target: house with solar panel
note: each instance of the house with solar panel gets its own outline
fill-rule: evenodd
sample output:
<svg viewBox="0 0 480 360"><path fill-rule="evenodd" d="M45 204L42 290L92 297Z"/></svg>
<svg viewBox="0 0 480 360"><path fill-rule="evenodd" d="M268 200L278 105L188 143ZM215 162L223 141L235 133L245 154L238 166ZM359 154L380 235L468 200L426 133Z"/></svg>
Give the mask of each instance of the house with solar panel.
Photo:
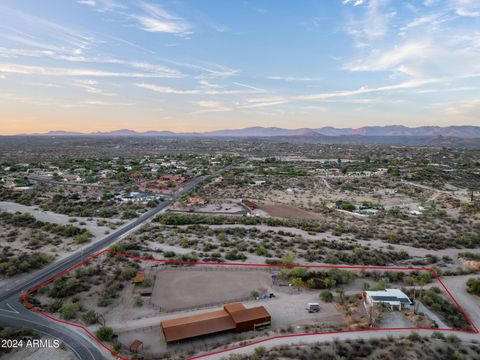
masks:
<svg viewBox="0 0 480 360"><path fill-rule="evenodd" d="M378 304L384 304L389 305L392 310L400 310L404 309L409 308L414 304L412 300L403 292L399 289L384 289L386 290L370 291L365 291L365 303L370 306Z"/></svg>

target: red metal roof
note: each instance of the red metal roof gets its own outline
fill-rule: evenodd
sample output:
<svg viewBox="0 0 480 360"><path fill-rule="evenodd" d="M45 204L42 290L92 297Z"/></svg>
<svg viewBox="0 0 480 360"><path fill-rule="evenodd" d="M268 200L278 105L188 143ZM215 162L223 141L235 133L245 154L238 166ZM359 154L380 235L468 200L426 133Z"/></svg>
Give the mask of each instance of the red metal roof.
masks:
<svg viewBox="0 0 480 360"><path fill-rule="evenodd" d="M225 304L223 308L225 309L201 314L162 321L161 325L166 341L171 342L203 335L212 334L225 331L237 329L238 324L247 322L258 323L262 323L266 321L270 321L271 317L267 310L263 306L247 309L241 303Z"/></svg>
<svg viewBox="0 0 480 360"><path fill-rule="evenodd" d="M145 278L145 274L143 273L140 273L136 274L136 275L133 280L134 283L139 283L143 282L143 281Z"/></svg>
<svg viewBox="0 0 480 360"><path fill-rule="evenodd" d="M231 303L233 304L228 304L224 305L224 310L231 314L232 312L245 310L245 306L243 304L239 303Z"/></svg>
<svg viewBox="0 0 480 360"><path fill-rule="evenodd" d="M236 325L230 315L225 310L220 310L218 311L210 312L197 315L162 321L161 324L165 338L167 342L175 341L193 337L215 333L235 329Z"/></svg>
<svg viewBox="0 0 480 360"><path fill-rule="evenodd" d="M271 317L267 310L262 306L258 306L260 307L256 307L232 312L230 314L233 320L237 324L251 321L260 320L270 320Z"/></svg>

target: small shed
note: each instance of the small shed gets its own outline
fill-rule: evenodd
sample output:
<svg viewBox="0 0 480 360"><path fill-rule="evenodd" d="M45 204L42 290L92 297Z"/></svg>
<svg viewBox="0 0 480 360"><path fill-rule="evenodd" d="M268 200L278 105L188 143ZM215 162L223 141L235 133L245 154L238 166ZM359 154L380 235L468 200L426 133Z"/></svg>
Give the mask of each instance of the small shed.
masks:
<svg viewBox="0 0 480 360"><path fill-rule="evenodd" d="M135 284L139 284L143 282L145 278L145 274L143 273L137 273L133 280L134 285Z"/></svg>
<svg viewBox="0 0 480 360"><path fill-rule="evenodd" d="M139 340L135 339L132 343L129 348L130 352L135 353L137 353L141 347L143 350L143 342Z"/></svg>

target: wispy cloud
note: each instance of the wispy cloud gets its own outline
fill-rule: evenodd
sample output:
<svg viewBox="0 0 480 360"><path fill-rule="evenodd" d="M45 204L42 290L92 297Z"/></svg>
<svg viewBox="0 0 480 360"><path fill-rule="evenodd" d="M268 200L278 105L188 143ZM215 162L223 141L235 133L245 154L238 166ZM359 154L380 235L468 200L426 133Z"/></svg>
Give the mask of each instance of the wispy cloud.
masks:
<svg viewBox="0 0 480 360"><path fill-rule="evenodd" d="M131 14L132 18L136 19L143 30L150 32L160 32L178 34L183 35L192 33L192 25L184 19L173 14L167 11L162 7L156 4L152 4L145 2L138 3L140 9L142 9L144 14Z"/></svg>
<svg viewBox="0 0 480 360"><path fill-rule="evenodd" d="M184 23L176 22L169 22L149 17L136 15L135 17L139 22L143 30L150 32L161 32L170 33L185 34L190 28L190 26Z"/></svg>
<svg viewBox="0 0 480 360"><path fill-rule="evenodd" d="M96 0L78 0L77 2L81 4L87 5L93 7L95 7L97 5Z"/></svg>
<svg viewBox="0 0 480 360"><path fill-rule="evenodd" d="M7 19L11 19L15 21L5 21L0 27L6 30L0 32L0 36L29 46L46 49L55 50L61 49L65 52L78 55L98 42L95 37L71 25L65 25L23 12L18 11L6 8L2 8L2 15Z"/></svg>
<svg viewBox="0 0 480 360"><path fill-rule="evenodd" d="M116 93L110 92L106 92L98 87L98 82L93 80L77 80L74 84L79 87L85 89L88 93L106 96L113 97L118 96L118 94Z"/></svg>
<svg viewBox="0 0 480 360"><path fill-rule="evenodd" d="M121 59L106 57L78 55L73 55L58 53L57 51L49 50L25 49L21 49L0 47L0 57L8 58L25 57L44 57L62 61L73 62L108 64L124 65L149 72L164 77L180 78L186 76L179 71L162 65L160 65L137 61L128 61Z"/></svg>
<svg viewBox="0 0 480 360"><path fill-rule="evenodd" d="M192 114L199 114L213 112L226 112L234 110L230 107L226 106L220 102L216 101L202 100L194 103L198 106L202 108L191 113Z"/></svg>
<svg viewBox="0 0 480 360"><path fill-rule="evenodd" d="M261 93L266 92L266 90L258 87L256 86L251 85L243 83L238 82L234 82L235 85L249 89L256 93Z"/></svg>
<svg viewBox="0 0 480 360"><path fill-rule="evenodd" d="M32 66L13 64L0 64L0 72L27 75L65 76L78 77L108 77L131 78L159 78L168 77L163 74L147 73L116 72L93 69L81 68L70 68L48 67Z"/></svg>
<svg viewBox="0 0 480 360"><path fill-rule="evenodd" d="M104 12L122 9L127 9L128 7L126 5L114 0L78 0L77 2L84 5L87 5L96 9L96 10L100 12Z"/></svg>
<svg viewBox="0 0 480 360"><path fill-rule="evenodd" d="M404 32L408 30L415 30L421 27L426 27L430 31L437 28L441 24L452 19L449 15L444 11L437 12L417 17L400 28L400 35L404 35Z"/></svg>
<svg viewBox="0 0 480 360"><path fill-rule="evenodd" d="M417 64L434 56L437 50L429 41L411 41L395 47L393 49L381 51L377 49L372 51L369 56L355 60L351 63L346 65L344 69L351 71L366 71L370 72L375 71L380 71L393 70L402 71L408 73L407 65L414 63Z"/></svg>
<svg viewBox="0 0 480 360"><path fill-rule="evenodd" d="M29 82L28 85L44 87L49 88L61 88L62 86L58 84L52 83L33 82L32 82Z"/></svg>
<svg viewBox="0 0 480 360"><path fill-rule="evenodd" d="M311 77L305 77L285 76L267 76L267 79L272 80L278 80L292 82L314 82L323 80L321 78Z"/></svg>
<svg viewBox="0 0 480 360"><path fill-rule="evenodd" d="M289 102L292 100L288 98L281 96L272 96L268 97L260 97L247 99L244 103L237 104L239 108L258 108L267 107L284 104Z"/></svg>
<svg viewBox="0 0 480 360"><path fill-rule="evenodd" d="M417 78L441 76L462 76L467 71L476 71L480 70L480 64L478 61L480 55L480 51L475 42L480 42L478 37L470 34L465 36L459 35L446 37L429 34L429 36L415 37L389 48L371 50L367 55L362 55L344 66L344 70L353 71L371 72L386 71L406 75L412 78Z"/></svg>
<svg viewBox="0 0 480 360"><path fill-rule="evenodd" d="M431 89L417 90L414 92L420 94L431 93L435 93L456 92L463 92L476 91L480 91L480 87L472 86L463 86L463 87L443 88Z"/></svg>
<svg viewBox="0 0 480 360"><path fill-rule="evenodd" d="M478 115L480 112L480 99L471 99L469 100L465 100L454 102L449 103L444 110L447 115L457 118L468 119L478 119Z"/></svg>
<svg viewBox="0 0 480 360"><path fill-rule="evenodd" d="M415 79L395 84L370 88L365 86L355 90L348 90L307 95L294 96L293 99L298 100L323 100L340 97L347 97L372 93L379 93L415 89L424 86L435 84L444 84L459 80L478 78L480 77L480 73L471 73L454 77L445 77L421 79Z"/></svg>
<svg viewBox="0 0 480 360"><path fill-rule="evenodd" d="M61 107L66 108L77 108L98 107L111 107L126 106L126 107L130 106L134 106L137 104L130 102L114 102L98 100L85 100L81 101L72 103L65 103L61 105Z"/></svg>
<svg viewBox="0 0 480 360"><path fill-rule="evenodd" d="M342 3L345 5L351 4L352 5L355 7L356 6L362 5L365 1L366 0L342 0Z"/></svg>
<svg viewBox="0 0 480 360"><path fill-rule="evenodd" d="M477 0L451 0L451 5L455 10L455 11L459 16L470 17L480 17L480 2Z"/></svg>
<svg viewBox="0 0 480 360"><path fill-rule="evenodd" d="M244 94L248 94L257 93L262 91L262 89L253 88L253 90L250 86L248 90L226 89L218 87L204 87L197 89L178 89L166 86L162 86L154 84L146 83L136 83L135 86L153 91L159 93L164 94L187 95L227 95Z"/></svg>
<svg viewBox="0 0 480 360"><path fill-rule="evenodd" d="M137 83L136 86L140 88L151 90L158 93L165 94L187 95L200 94L202 93L202 90L184 90L176 89L169 87L165 86L161 86L153 84L141 83Z"/></svg>
<svg viewBox="0 0 480 360"><path fill-rule="evenodd" d="M373 41L385 37L390 31L390 20L395 17L396 11L390 9L388 6L390 2L389 0L369 0L367 3L361 2L346 1L347 4L352 3L357 6L361 5L362 10L365 9L362 15L355 14L347 26L347 31L355 40L358 47L362 47L368 45Z"/></svg>

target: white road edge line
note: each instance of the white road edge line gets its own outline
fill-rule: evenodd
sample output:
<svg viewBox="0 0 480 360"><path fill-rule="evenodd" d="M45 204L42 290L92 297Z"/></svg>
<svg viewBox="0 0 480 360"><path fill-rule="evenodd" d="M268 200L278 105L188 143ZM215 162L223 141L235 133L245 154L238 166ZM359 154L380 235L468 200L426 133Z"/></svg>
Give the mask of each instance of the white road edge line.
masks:
<svg viewBox="0 0 480 360"><path fill-rule="evenodd" d="M66 343L67 342L61 341L78 357L76 358L81 359L80 355L78 353L71 345ZM42 330L34 329L35 332L38 332L50 338L53 336L49 334L49 333ZM42 326L47 327L49 327L45 325L37 322L25 319L22 319L22 321L28 322ZM96 359L95 358L88 347L83 345L79 345L84 348L85 348L90 355L91 355L92 359ZM2 316L8 317L13 319L17 319L15 318L10 316L4 315Z"/></svg>

